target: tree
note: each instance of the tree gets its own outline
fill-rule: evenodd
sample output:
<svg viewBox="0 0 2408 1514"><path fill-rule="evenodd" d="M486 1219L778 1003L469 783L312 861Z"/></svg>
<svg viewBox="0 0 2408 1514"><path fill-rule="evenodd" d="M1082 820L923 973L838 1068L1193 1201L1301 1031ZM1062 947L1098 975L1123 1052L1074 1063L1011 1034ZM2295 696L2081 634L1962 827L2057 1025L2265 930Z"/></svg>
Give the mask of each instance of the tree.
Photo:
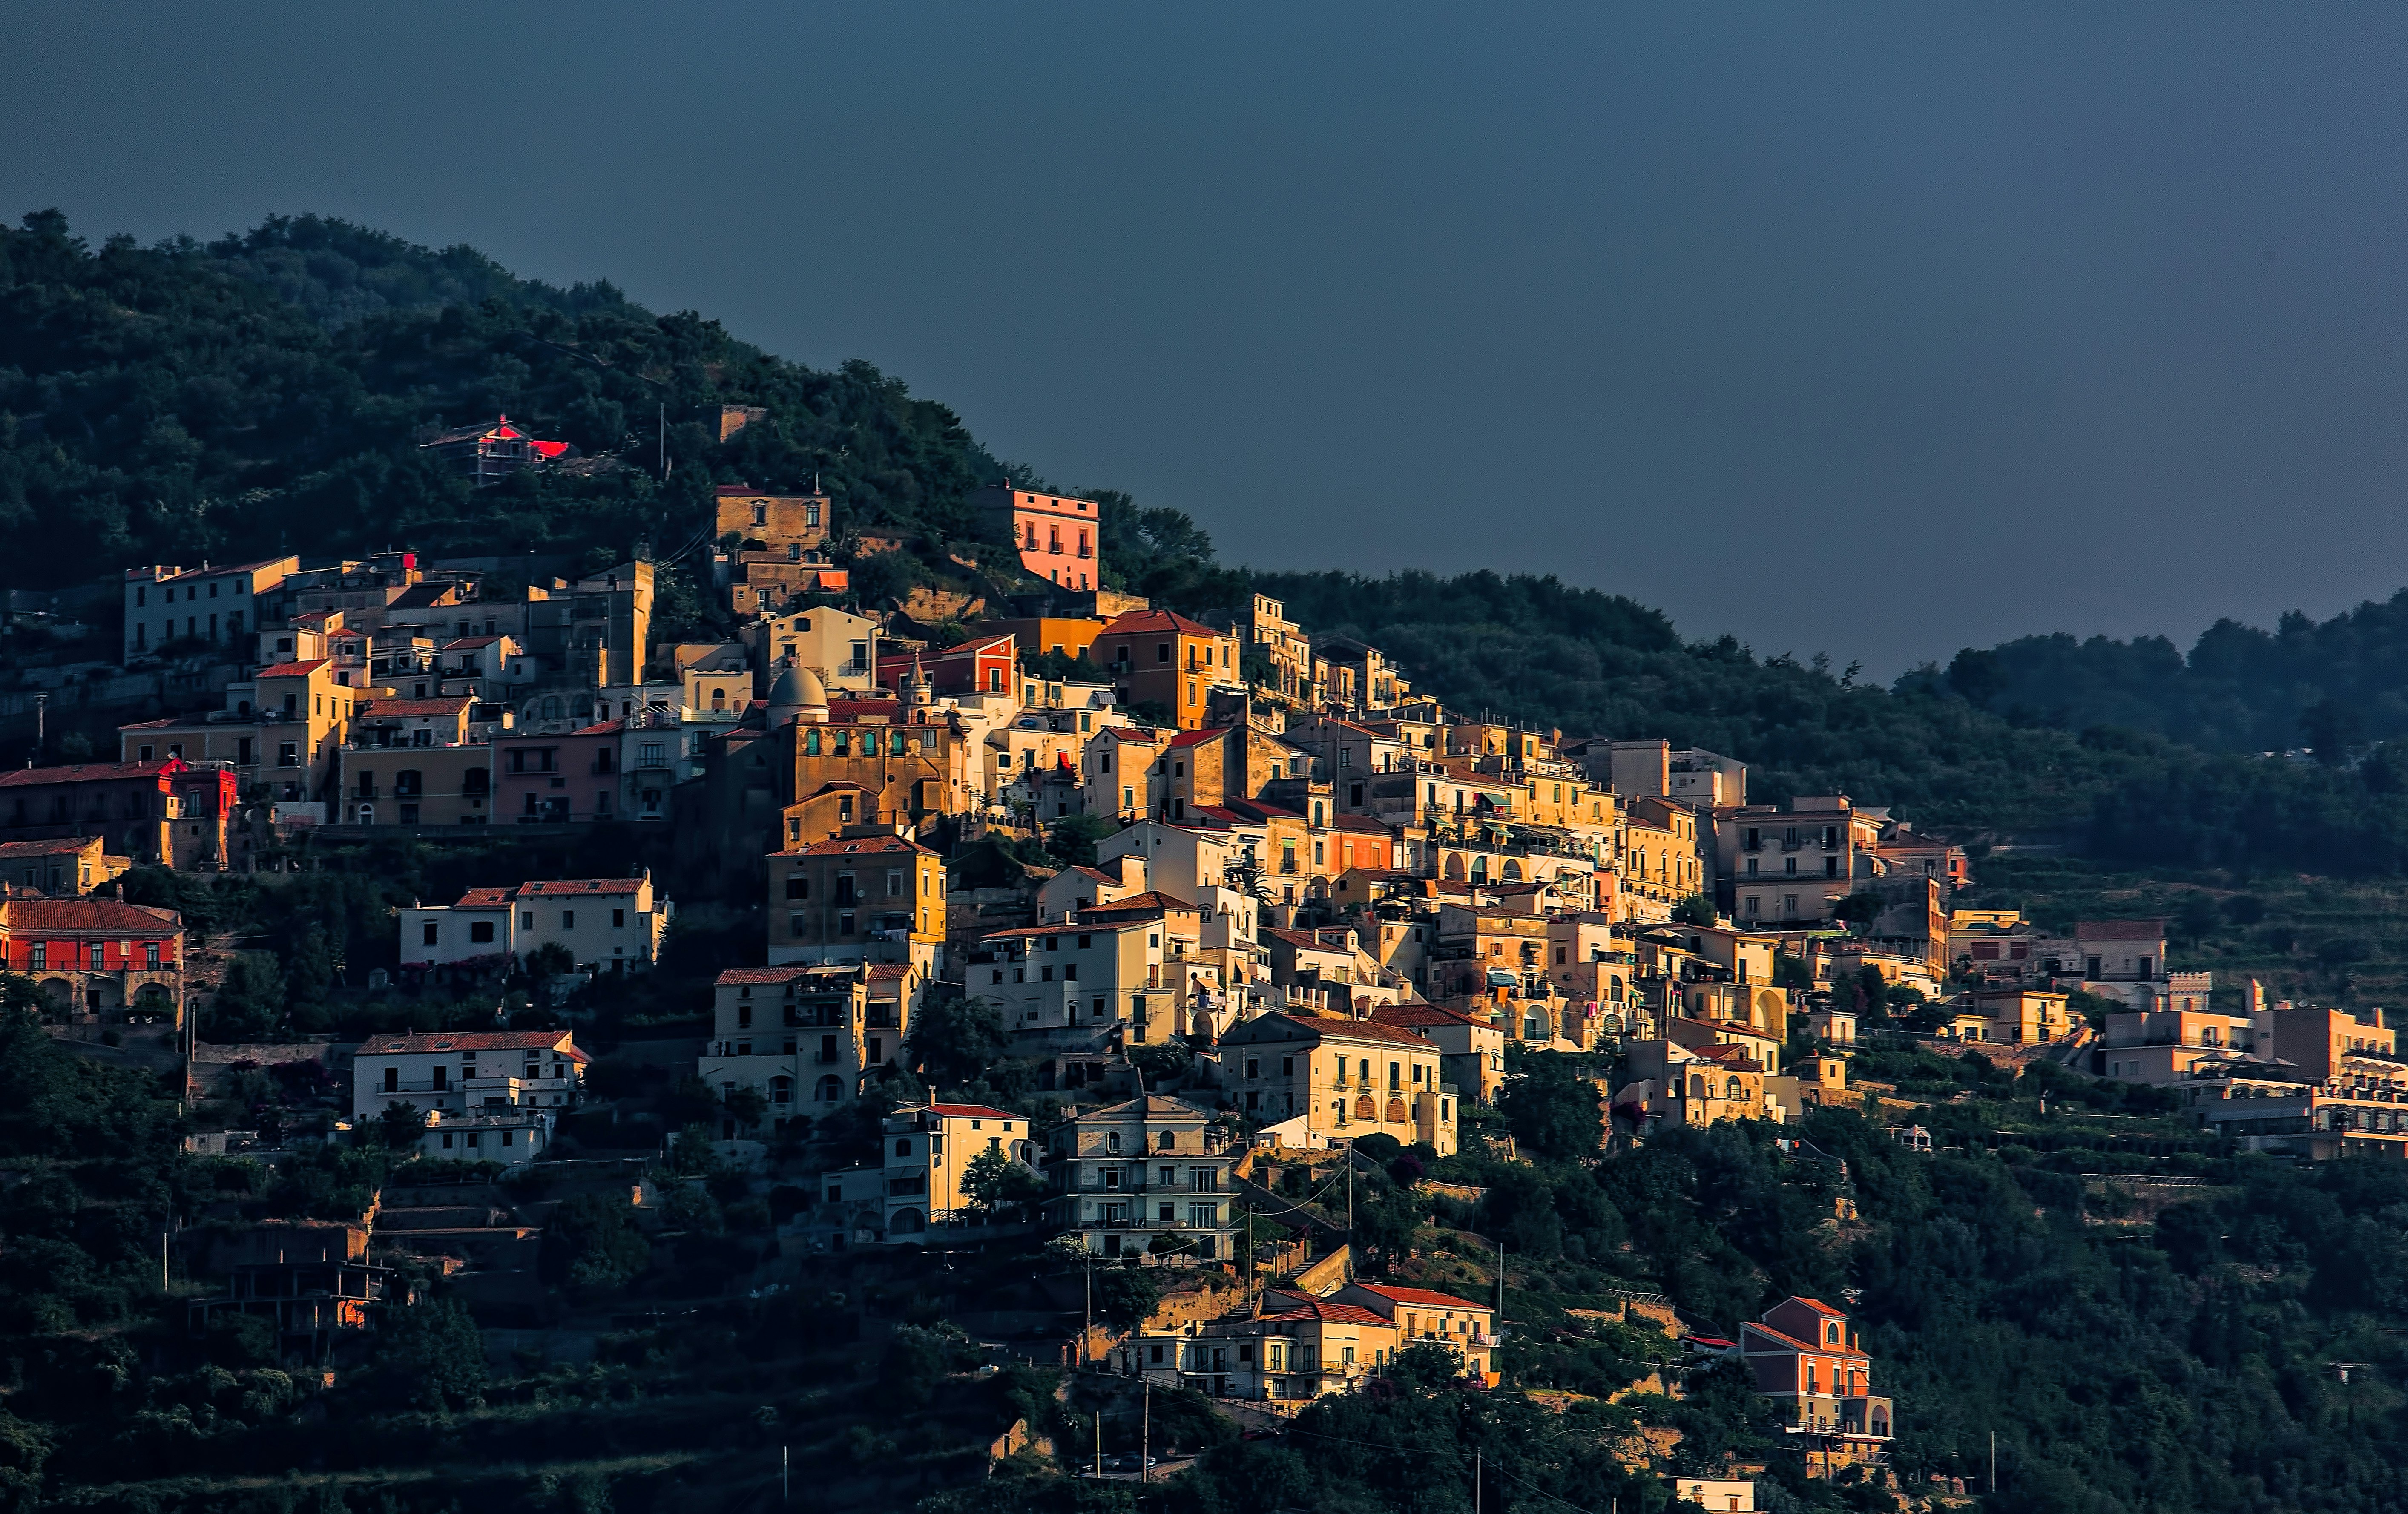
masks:
<svg viewBox="0 0 2408 1514"><path fill-rule="evenodd" d="M486 1381L484 1344L472 1317L456 1301L440 1297L388 1311L378 1341L377 1372L390 1402L436 1412L466 1406L475 1399Z"/></svg>
<svg viewBox="0 0 2408 1514"><path fill-rule="evenodd" d="M1094 866L1096 861L1096 843L1114 833L1119 828L1112 821L1101 815L1080 814L1065 817L1055 821L1048 833L1045 850L1065 865Z"/></svg>
<svg viewBox="0 0 2408 1514"><path fill-rule="evenodd" d="M981 1212L991 1216L1013 1209L1021 1209L1042 1200L1050 1191L1043 1178L999 1149L988 1149L973 1157L963 1173L962 1190Z"/></svg>
<svg viewBox="0 0 2408 1514"><path fill-rule="evenodd" d="M424 1136L428 1116L412 1103L405 1102L388 1107L377 1119L375 1130L379 1143L392 1152L414 1151Z"/></svg>
<svg viewBox="0 0 2408 1514"><path fill-rule="evenodd" d="M767 1099L758 1089L748 1086L739 1086L724 1092L722 1102L727 1115L739 1130L748 1131L757 1128L767 1116L769 1107Z"/></svg>
<svg viewBox="0 0 2408 1514"><path fill-rule="evenodd" d="M1833 918L1844 923L1869 925L1877 921L1886 907L1878 893L1856 893L1843 897L1833 907Z"/></svg>
<svg viewBox="0 0 2408 1514"><path fill-rule="evenodd" d="M1671 916L1674 922L1704 928L1710 928L1719 924L1719 913L1712 898L1703 893L1688 894L1672 907Z"/></svg>
<svg viewBox="0 0 2408 1514"><path fill-rule="evenodd" d="M640 1273L650 1263L651 1244L635 1224L629 1206L595 1195L579 1195L560 1202L546 1223L538 1262L538 1276L550 1284L585 1289L609 1289L623 1284Z"/></svg>
<svg viewBox="0 0 2408 1514"><path fill-rule="evenodd" d="M980 997L931 997L924 1001L909 1036L909 1053L914 1064L924 1071L932 1086L955 1087L976 1079L1001 1058L1010 1041L1002 1008L994 1001Z"/></svg>
<svg viewBox="0 0 2408 1514"><path fill-rule="evenodd" d="M1498 1103L1518 1144L1541 1153L1564 1159L1596 1155L1602 1144L1603 1131L1598 1087L1572 1058L1558 1052L1521 1052L1518 1049L1509 1055L1508 1076Z"/></svg>
<svg viewBox="0 0 2408 1514"><path fill-rule="evenodd" d="M1100 1269L1095 1275L1095 1292L1097 1315L1124 1332L1135 1330L1160 1303L1161 1289L1149 1274L1131 1265Z"/></svg>
<svg viewBox="0 0 2408 1514"><path fill-rule="evenodd" d="M557 942L546 942L527 953L525 960L525 970L529 977L540 979L574 973L576 966L573 954L565 945Z"/></svg>

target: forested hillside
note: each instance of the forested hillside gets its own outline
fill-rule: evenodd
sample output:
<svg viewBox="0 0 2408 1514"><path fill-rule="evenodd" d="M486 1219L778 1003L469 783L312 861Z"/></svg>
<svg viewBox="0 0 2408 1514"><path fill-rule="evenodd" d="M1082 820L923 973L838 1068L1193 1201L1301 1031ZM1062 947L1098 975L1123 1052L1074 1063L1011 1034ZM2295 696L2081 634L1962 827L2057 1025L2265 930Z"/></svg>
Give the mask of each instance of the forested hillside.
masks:
<svg viewBox="0 0 2408 1514"><path fill-rule="evenodd" d="M2080 728L2105 723L2155 734L2214 751L2263 751L2306 747L2327 760L2340 760L2359 743L2408 735L2408 589L2382 603L2369 601L2319 624L2297 610L2285 613L2272 632L2222 619L2201 635L2186 656L2163 636L2077 638L2068 634L2026 636L1985 650L1965 649L1943 672L1925 668L1904 682L1934 682L2019 724Z"/></svg>
<svg viewBox="0 0 2408 1514"><path fill-rule="evenodd" d="M654 315L604 283L564 290L516 278L468 248L434 250L337 221L282 218L221 241L87 245L53 212L0 231L0 526L14 545L7 586L48 589L141 562L354 552L407 543L431 554L610 558L643 546L664 562L663 631L710 630L710 610L676 557L705 530L710 483L796 489L816 478L836 498L840 536L874 533L903 546L853 561L858 594L876 604L922 581L982 589L1014 577L965 507L971 487L1012 474L947 409L861 361L826 373L765 354L698 314ZM1758 799L1840 791L1980 842L2015 837L2067 841L2118 863L2393 875L2408 869L2408 753L2350 745L2408 728L2396 676L2402 601L2272 635L2220 624L2184 664L2169 646L2032 638L1881 688L1822 664L1758 656L1728 636L1685 637L1657 610L1550 578L1250 571L1269 544L1221 542L1182 513L1090 487L1102 503L1105 579L1194 614L1234 605L1258 585L1314 630L1365 635L1448 703L1584 734L1670 737L1744 758ZM583 461L474 493L419 454L424 434L501 414L583 450ZM768 412L723 446L702 417L731 402ZM2293 746L2304 729L2330 763L2264 761L2228 750Z"/></svg>

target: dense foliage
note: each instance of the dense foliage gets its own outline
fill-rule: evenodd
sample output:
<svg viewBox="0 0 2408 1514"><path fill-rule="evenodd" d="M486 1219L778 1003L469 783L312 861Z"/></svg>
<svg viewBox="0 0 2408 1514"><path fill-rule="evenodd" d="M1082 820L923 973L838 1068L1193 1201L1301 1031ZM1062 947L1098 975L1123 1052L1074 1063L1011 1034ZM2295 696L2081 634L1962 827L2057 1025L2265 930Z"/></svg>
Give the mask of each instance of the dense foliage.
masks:
<svg viewBox="0 0 2408 1514"><path fill-rule="evenodd" d="M2164 636L2076 638L2067 634L2025 636L1988 650L1960 650L1942 674L1929 668L1911 677L1942 680L1955 692L2021 724L2046 724L2075 729L2106 724L2160 735L2213 751L2257 751L2305 748L2335 760L2358 742L2408 734L2408 589L2383 602L2367 602L2319 624L2297 610L2285 613L2272 632L2223 619L2202 633L2186 656Z"/></svg>

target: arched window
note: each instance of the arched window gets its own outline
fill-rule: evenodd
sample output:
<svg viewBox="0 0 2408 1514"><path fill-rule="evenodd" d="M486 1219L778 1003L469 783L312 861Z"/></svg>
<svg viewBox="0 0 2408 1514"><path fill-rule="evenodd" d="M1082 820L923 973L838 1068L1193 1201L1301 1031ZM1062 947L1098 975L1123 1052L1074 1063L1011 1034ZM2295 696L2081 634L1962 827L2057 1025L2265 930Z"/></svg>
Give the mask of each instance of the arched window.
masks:
<svg viewBox="0 0 2408 1514"><path fill-rule="evenodd" d="M1157 1150L1164 1151L1173 1150L1176 1145L1175 1135L1172 1131L1166 1130L1160 1133L1157 1139Z"/></svg>
<svg viewBox="0 0 2408 1514"><path fill-rule="evenodd" d="M1107 1132L1106 1144L1108 1152L1117 1154L1121 1150L1122 1141L1120 1133L1116 1131Z"/></svg>
<svg viewBox="0 0 2408 1514"><path fill-rule="evenodd" d="M1507 859L1502 864L1501 876L1505 881L1520 881L1523 878L1523 872L1520 863L1513 859Z"/></svg>
<svg viewBox="0 0 2408 1514"><path fill-rule="evenodd" d="M918 1209L905 1208L896 1212L889 1221L889 1233L895 1235L911 1235L923 1233L926 1229L925 1218Z"/></svg>
<svg viewBox="0 0 2408 1514"><path fill-rule="evenodd" d="M1743 1086L1740 1078L1731 1076L1727 1082L1726 1098L1736 1103L1743 1098Z"/></svg>
<svg viewBox="0 0 2408 1514"><path fill-rule="evenodd" d="M1472 861L1470 871L1470 881L1474 884L1484 884L1488 880L1489 873L1488 859L1484 855L1476 855Z"/></svg>
<svg viewBox="0 0 2408 1514"><path fill-rule="evenodd" d="M819 1078L815 1092L815 1101L824 1104L833 1104L840 1099L841 1086L839 1079L834 1076L826 1076Z"/></svg>
<svg viewBox="0 0 2408 1514"><path fill-rule="evenodd" d="M1702 1075L1693 1076L1690 1081L1691 1094L1693 1098L1702 1100L1710 1096L1707 1079Z"/></svg>
<svg viewBox="0 0 2408 1514"><path fill-rule="evenodd" d="M724 711L726 706L726 691L723 688L713 688L711 694L711 708L715 711Z"/></svg>

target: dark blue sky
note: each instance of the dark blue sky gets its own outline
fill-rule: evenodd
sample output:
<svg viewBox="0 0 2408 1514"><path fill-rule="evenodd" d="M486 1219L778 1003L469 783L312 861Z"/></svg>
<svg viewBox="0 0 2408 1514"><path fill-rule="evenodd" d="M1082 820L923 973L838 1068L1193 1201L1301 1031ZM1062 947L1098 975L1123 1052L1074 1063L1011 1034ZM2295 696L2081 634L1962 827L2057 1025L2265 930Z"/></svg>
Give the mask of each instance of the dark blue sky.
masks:
<svg viewBox="0 0 2408 1514"><path fill-rule="evenodd" d="M2383 6L812 6L730 0L718 6L15 6L0 15L0 214L59 205L85 234L217 235L279 211L336 213L435 245L466 240L545 280L609 278L655 308L697 307L768 349L819 365L862 355L956 407L989 445L1066 486L1117 487L1195 514L1234 559L1267 565L1541 569L1661 605L1690 636L1734 631L1764 651L1826 650L1879 672L2028 631L2194 634L2218 615L2326 614L2407 582L2408 298L2402 295L2408 7Z"/></svg>

